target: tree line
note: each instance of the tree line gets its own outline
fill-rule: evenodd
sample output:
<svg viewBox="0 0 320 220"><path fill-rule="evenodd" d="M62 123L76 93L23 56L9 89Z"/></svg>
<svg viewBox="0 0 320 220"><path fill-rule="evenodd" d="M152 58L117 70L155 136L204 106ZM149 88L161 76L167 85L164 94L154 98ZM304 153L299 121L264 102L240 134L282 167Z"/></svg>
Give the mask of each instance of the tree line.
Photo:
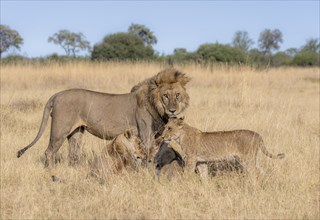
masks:
<svg viewBox="0 0 320 220"><path fill-rule="evenodd" d="M46 59L50 59L59 60L69 58L81 58L77 55L81 51L89 51L90 59L94 61L119 61L128 60L132 61L145 60L157 60L172 63L186 63L190 62L203 63L225 63L238 65L275 66L320 66L320 43L318 38L307 39L306 43L299 48L290 48L284 51L279 51L280 45L283 41L283 33L278 29L265 29L260 34L257 42L258 48L253 48L254 42L250 37L248 31L236 31L230 44L208 43L200 45L196 51L189 52L184 48L175 48L172 55L161 55L152 47L158 42L157 38L151 30L144 25L132 23L126 32L121 32L110 34L104 37L101 43L96 43L92 48L83 33L75 33L68 30L60 30L48 38L48 42L55 44L63 48L66 54L65 56L59 56L55 54L47 56ZM0 56L11 48L19 49L23 43L23 39L18 32L5 25L0 25ZM9 56L3 59L9 60L13 58Z"/></svg>

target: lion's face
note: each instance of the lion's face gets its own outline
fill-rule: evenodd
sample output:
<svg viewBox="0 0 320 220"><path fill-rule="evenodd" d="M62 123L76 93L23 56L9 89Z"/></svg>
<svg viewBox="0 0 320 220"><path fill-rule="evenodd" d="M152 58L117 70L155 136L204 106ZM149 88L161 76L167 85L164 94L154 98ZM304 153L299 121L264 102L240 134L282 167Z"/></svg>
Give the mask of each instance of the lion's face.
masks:
<svg viewBox="0 0 320 220"><path fill-rule="evenodd" d="M133 134L131 130L127 130L125 133L118 136L115 141L115 144L121 148L122 148L123 155L124 154L129 154L130 156L133 160L134 161L141 165L141 164L145 163L146 159L146 154L141 141L140 138Z"/></svg>
<svg viewBox="0 0 320 220"><path fill-rule="evenodd" d="M189 98L185 90L180 84L181 83L176 83L172 84L164 84L164 85L160 87L159 92L160 97L160 101L164 109L165 114L169 116L170 117L175 117L181 113L187 107Z"/></svg>
<svg viewBox="0 0 320 220"><path fill-rule="evenodd" d="M137 93L137 99L140 106L146 104L147 102L147 106L152 106L157 113L162 117L164 116L169 117L175 117L184 111L188 107L189 103L189 97L186 91L186 85L191 79L184 74L174 69L165 69L157 74L157 75L145 80L132 88L131 92Z"/></svg>
<svg viewBox="0 0 320 220"><path fill-rule="evenodd" d="M163 141L168 142L174 140L178 142L181 135L181 130L183 126L183 118L170 118L168 122L165 126L165 128L162 134Z"/></svg>
<svg viewBox="0 0 320 220"><path fill-rule="evenodd" d="M189 97L184 87L180 82L175 82L177 83L165 83L161 84L152 90L151 93L153 100L153 102L158 112L161 116L167 115L170 119L170 117L175 117L184 111L187 107L189 103Z"/></svg>

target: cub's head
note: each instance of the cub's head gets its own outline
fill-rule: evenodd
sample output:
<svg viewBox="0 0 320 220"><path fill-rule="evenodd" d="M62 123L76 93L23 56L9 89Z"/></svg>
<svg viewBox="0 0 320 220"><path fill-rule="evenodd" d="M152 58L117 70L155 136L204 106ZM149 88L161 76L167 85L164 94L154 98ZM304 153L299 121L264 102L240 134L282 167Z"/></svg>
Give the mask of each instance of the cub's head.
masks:
<svg viewBox="0 0 320 220"><path fill-rule="evenodd" d="M184 122L184 118L169 118L169 120L167 124L166 124L163 132L161 136L164 142L169 142L173 140L178 141L179 143L179 139L181 135L181 133L183 126Z"/></svg>
<svg viewBox="0 0 320 220"><path fill-rule="evenodd" d="M140 165L146 162L146 153L143 146L141 141L140 138L135 135L134 135L133 131L129 129L124 132L124 133L119 135L114 141L114 147L115 147L118 154L122 155L125 159L130 160L132 160Z"/></svg>
<svg viewBox="0 0 320 220"><path fill-rule="evenodd" d="M190 78L185 76L186 75L174 69L166 69L158 74L150 80L149 89L149 100L153 105L157 111L161 116L175 117L185 110L189 104L189 95L187 94L185 86L190 80Z"/></svg>

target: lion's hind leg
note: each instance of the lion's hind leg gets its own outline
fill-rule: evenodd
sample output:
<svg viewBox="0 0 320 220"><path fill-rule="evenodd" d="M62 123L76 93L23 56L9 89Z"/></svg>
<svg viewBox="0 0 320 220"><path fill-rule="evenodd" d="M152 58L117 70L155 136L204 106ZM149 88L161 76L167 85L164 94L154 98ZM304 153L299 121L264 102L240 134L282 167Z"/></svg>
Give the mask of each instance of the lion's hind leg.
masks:
<svg viewBox="0 0 320 220"><path fill-rule="evenodd" d="M45 163L45 167L48 168L52 168L52 165L53 167L56 152L58 151L64 142L67 138L71 131L71 126L68 126L68 121L64 121L66 122L63 127L63 125L58 123L58 121L54 120L53 119L51 126L50 141L48 147L45 152L46 159Z"/></svg>
<svg viewBox="0 0 320 220"><path fill-rule="evenodd" d="M263 163L263 160L265 156L264 155L261 151L258 151L256 157L256 161L255 165L256 167L256 171L257 175L261 176L261 177L266 175L266 169L265 165L264 167L265 163Z"/></svg>
<svg viewBox="0 0 320 220"><path fill-rule="evenodd" d="M69 135L68 134L69 150L68 158L69 160L69 165L72 166L79 164L80 158L80 152L82 143L82 139L84 132L84 128L82 127L80 127L75 130Z"/></svg>
<svg viewBox="0 0 320 220"><path fill-rule="evenodd" d="M59 150L63 143L66 138L67 135L64 135L64 136L57 138L50 138L50 142L47 149L46 148L45 154L46 158L45 163L45 167L48 168L52 168L53 165L55 161L55 155L58 150Z"/></svg>

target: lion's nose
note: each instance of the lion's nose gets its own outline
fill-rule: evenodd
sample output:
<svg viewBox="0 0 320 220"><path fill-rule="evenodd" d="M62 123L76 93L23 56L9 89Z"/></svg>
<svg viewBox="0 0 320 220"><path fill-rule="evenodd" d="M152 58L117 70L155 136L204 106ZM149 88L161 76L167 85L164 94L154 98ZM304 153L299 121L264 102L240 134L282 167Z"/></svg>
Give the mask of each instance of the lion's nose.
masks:
<svg viewBox="0 0 320 220"><path fill-rule="evenodd" d="M177 110L172 108L170 109L169 110L170 113L173 113Z"/></svg>

